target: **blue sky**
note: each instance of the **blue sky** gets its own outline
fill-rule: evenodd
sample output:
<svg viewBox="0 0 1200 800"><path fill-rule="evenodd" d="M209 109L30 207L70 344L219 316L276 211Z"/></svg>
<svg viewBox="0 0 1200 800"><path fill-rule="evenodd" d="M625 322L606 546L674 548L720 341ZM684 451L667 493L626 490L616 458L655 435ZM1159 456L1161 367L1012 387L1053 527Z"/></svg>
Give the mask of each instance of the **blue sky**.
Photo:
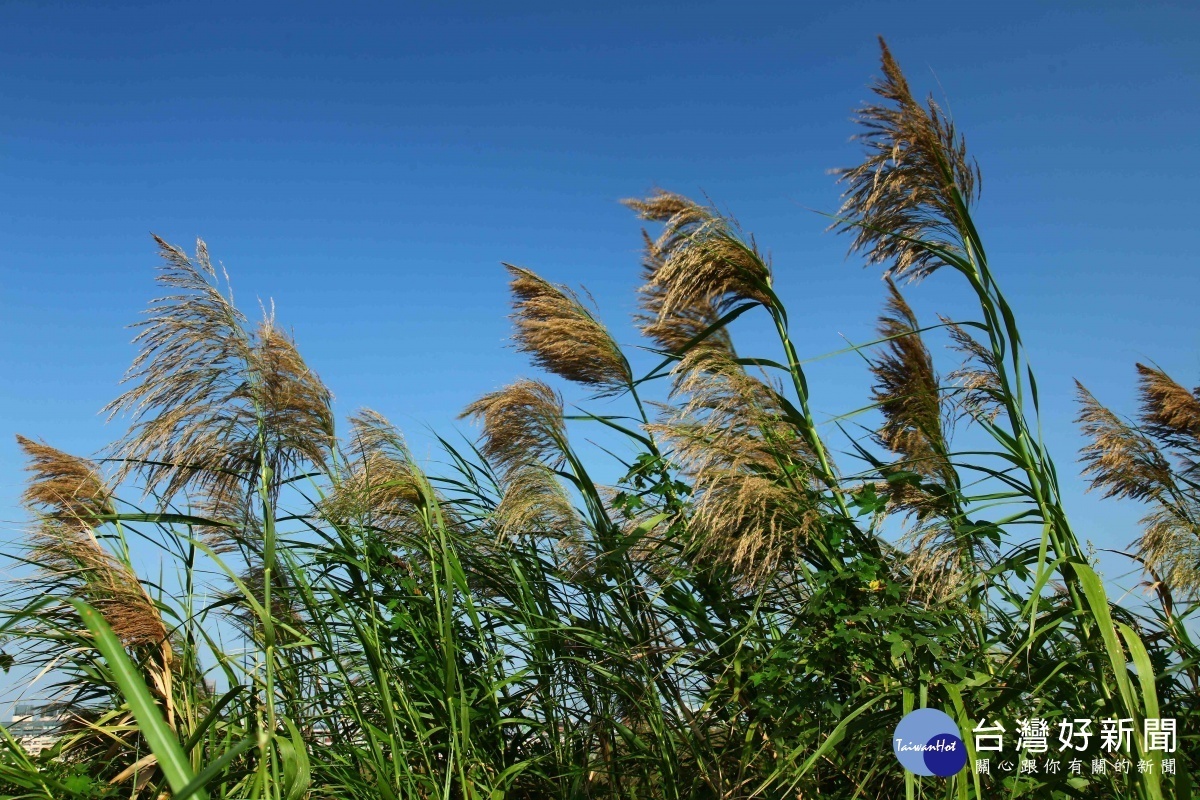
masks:
<svg viewBox="0 0 1200 800"><path fill-rule="evenodd" d="M406 428L419 454L429 450L425 425L447 432L467 402L530 370L504 342L509 331L504 259L590 290L621 341L637 343L628 322L638 275L639 224L615 201L659 187L709 197L740 220L772 254L780 293L792 310L794 337L806 355L868 339L884 293L877 269L865 270L813 210L835 211L839 194L827 170L855 163L850 117L879 69L875 36L883 34L920 93L935 91L948 105L985 173L978 221L1038 369L1047 439L1057 456L1080 533L1109 548L1134 538L1138 509L1085 497L1072 467L1078 445L1070 380L1077 377L1118 409L1134 410L1134 361L1153 359L1187 386L1196 382L1200 341L1194 306L1200 284L1193 238L1200 198L1199 12L1183 3L896 3L486 4L31 3L7 1L0 15L0 539L17 535L21 463L11 434L19 432L78 453L93 453L122 432L98 414L133 355L127 326L154 295L152 231L187 247L200 235L228 269L244 310L271 298L312 366L334 391L340 416L370 405ZM851 355L812 366L813 408L830 416L865 405L868 382L860 360ZM964 286L942 273L907 292L920 315L964 313ZM751 325L741 351L775 355Z"/></svg>

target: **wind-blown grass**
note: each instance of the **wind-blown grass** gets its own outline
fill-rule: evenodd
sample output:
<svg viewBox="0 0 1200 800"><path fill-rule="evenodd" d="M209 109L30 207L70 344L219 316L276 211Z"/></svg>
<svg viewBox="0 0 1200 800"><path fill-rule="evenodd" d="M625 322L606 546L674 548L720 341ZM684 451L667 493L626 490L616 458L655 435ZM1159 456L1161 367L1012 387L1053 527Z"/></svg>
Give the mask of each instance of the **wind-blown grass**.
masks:
<svg viewBox="0 0 1200 800"><path fill-rule="evenodd" d="M0 792L18 798L591 798L1190 797L1198 657L1185 625L1196 599L1198 400L1159 371L1142 366L1143 419L1126 423L1084 392L1085 471L1105 492L1153 504L1138 551L1162 605L1143 614L1111 603L1063 507L1056 468L1038 433L1036 385L1014 320L971 216L980 174L953 125L935 104L919 104L885 46L878 102L861 109L865 162L841 173L846 200L833 225L889 277L954 279L978 301L979 317L924 327L890 280L875 342L864 345L878 427L862 432L818 426L773 269L753 238L712 208L664 191L626 204L661 232L646 235L638 324L659 364L641 377L601 320L572 290L511 265L515 343L538 368L618 405L567 415L558 389L525 377L472 403L463 413L482 424L475 446L443 444L448 467L428 475L390 422L371 410L354 415L347 438L337 437L328 391L271 317L252 326L221 287L202 242L193 256L159 240L166 297L152 304L125 393L110 406L131 428L99 464L21 438L31 469L25 501L33 521L23 558L31 577L9 589L0 622L5 647L23 666L46 669L71 720L54 750L33 759L9 736L0 745ZM1154 769L1098 774L996 772L927 779L905 773L892 755L890 735L903 714L917 707L941 708L957 720L971 750L971 731L981 720L1127 718L1136 721L1132 755ZM1184 737L1172 776L1139 732L1145 717L1178 717ZM739 355L729 326L745 314L763 314L778 335L778 353ZM602 426L626 448L579 450L571 432L581 425ZM940 366L924 337L945 335L964 361ZM139 574L132 550L161 555L160 574ZM600 485L596 461L617 456L622 478ZM954 445L960 430L972 429L970 449Z"/></svg>

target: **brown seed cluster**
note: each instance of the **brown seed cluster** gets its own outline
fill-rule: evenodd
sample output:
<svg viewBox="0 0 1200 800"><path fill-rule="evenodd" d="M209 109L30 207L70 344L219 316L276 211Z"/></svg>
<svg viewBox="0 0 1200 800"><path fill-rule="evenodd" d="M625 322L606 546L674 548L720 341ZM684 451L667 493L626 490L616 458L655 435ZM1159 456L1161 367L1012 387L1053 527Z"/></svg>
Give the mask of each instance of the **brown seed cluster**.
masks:
<svg viewBox="0 0 1200 800"><path fill-rule="evenodd" d="M872 398L879 406L884 421L877 434L881 444L903 458L900 466L940 485L952 485L956 481L955 472L949 460L939 377L935 371L932 356L922 340L915 315L894 284L888 280L889 298L877 329L880 338L888 338L881 355L872 360L871 371L875 377Z"/></svg>
<svg viewBox="0 0 1200 800"><path fill-rule="evenodd" d="M1137 364L1140 413L1137 422L1124 420L1098 402L1093 395L1077 382L1081 410L1078 419L1088 443L1080 452L1085 475L1091 478L1092 488L1102 490L1106 497L1126 497L1148 502L1151 511L1142 519L1143 533L1134 545L1150 573L1155 576L1160 593L1175 590L1194 597L1200 590L1200 491L1195 480L1200 450L1200 390L1191 393L1158 368Z"/></svg>
<svg viewBox="0 0 1200 800"><path fill-rule="evenodd" d="M111 501L112 490L101 478L94 463L18 435L18 443L29 460L27 469L31 474L22 498L26 508L37 518L27 540L28 559L38 566L41 577L64 585L71 593L94 607L127 647L146 646L169 648L166 628L154 602L147 594L130 565L110 553L97 539L93 529L104 523L96 517L116 513Z"/></svg>
<svg viewBox="0 0 1200 800"><path fill-rule="evenodd" d="M977 197L980 176L977 164L968 157L964 141L948 118L931 98L924 107L914 99L902 71L881 39L883 76L874 86L874 92L885 102L867 105L857 111L857 118L864 131L855 137L867 149L867 156L859 166L838 170L839 182L846 185L839 219L833 229L853 235L852 251L862 251L870 263L887 264L886 274L921 279L946 263L939 250L952 255L964 255L961 233L967 206Z"/></svg>
<svg viewBox="0 0 1200 800"><path fill-rule="evenodd" d="M651 428L692 480L695 504L690 525L693 537L703 553L726 561L749 582L770 574L786 556L793 555L819 526L819 481L814 477L815 459L781 404L779 389L753 376L718 350L694 350L677 365L677 393L687 398L682 407Z"/></svg>
<svg viewBox="0 0 1200 800"><path fill-rule="evenodd" d="M506 268L513 277L510 285L514 298L515 341L519 350L531 354L537 366L571 381L598 388L603 393L619 391L630 384L632 377L628 363L606 328L587 310L576 295L564 287L554 285L527 269L506 264Z"/></svg>
<svg viewBox="0 0 1200 800"><path fill-rule="evenodd" d="M114 449L123 463L121 478L138 472L148 489L154 487L163 504L187 489L194 505L223 517L233 531L253 525L250 501L263 476L271 476L272 491L301 464L325 466L335 441L330 393L302 359L291 338L276 326L270 313L255 330L216 285L216 275L203 242L198 242L194 258L156 237L163 262L158 282L174 293L155 300L135 340L140 350L125 380L131 387L107 407L111 415L126 413L133 417L130 430Z"/></svg>
<svg viewBox="0 0 1200 800"><path fill-rule="evenodd" d="M770 267L752 239L742 238L733 222L682 196L661 191L645 199L623 201L643 219L661 223L664 227L659 239L648 243L646 262L647 284L641 289L643 309L657 316L656 323L649 323L644 331L664 343L677 342L682 338L677 327L694 328L696 316L709 312L723 313L745 301L768 305L772 303Z"/></svg>

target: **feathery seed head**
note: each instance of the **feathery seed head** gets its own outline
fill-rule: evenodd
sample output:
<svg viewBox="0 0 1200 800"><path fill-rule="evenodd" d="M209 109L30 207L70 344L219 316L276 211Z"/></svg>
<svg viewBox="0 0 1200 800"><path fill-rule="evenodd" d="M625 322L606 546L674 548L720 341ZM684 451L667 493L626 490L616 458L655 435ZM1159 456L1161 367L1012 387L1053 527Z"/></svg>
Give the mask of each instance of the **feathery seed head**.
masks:
<svg viewBox="0 0 1200 800"><path fill-rule="evenodd" d="M555 286L529 270L505 264L513 279L510 285L514 298L515 341L518 349L531 354L536 365L571 381L597 387L606 392L618 391L631 383L632 379L628 363L606 328L591 315L575 294L564 287Z"/></svg>
<svg viewBox="0 0 1200 800"><path fill-rule="evenodd" d="M528 379L522 379L504 388L485 395L469 405L460 417L472 417L483 421L483 455L497 464L508 475L531 464L542 464L554 468L562 463L566 434L561 397L544 382Z"/></svg>
<svg viewBox="0 0 1200 800"><path fill-rule="evenodd" d="M254 332L248 331L245 318L216 285L216 275L203 242L198 242L195 259L155 236L163 262L158 282L175 293L154 300L135 340L140 350L124 380L133 385L107 407L111 415L128 412L132 417L131 429L116 446L117 456L125 460L121 475L140 472L148 488L155 486L164 504L187 487L199 491L198 503L226 510L242 507L241 498L254 490L260 468L269 468L278 483L291 468L306 462L322 468L333 445L333 421L328 390L304 363L293 343L268 317Z"/></svg>
<svg viewBox="0 0 1200 800"><path fill-rule="evenodd" d="M653 338L668 332L668 339L679 339L673 328L710 308L721 314L743 301L771 305L771 270L752 239L740 236L735 224L712 211L680 196L660 192L645 200L627 200L623 202L645 219L664 223L664 231L647 255L647 284L641 289L643 310L656 315L662 331L646 330ZM683 318L678 322L673 319L677 315Z"/></svg>
<svg viewBox="0 0 1200 800"><path fill-rule="evenodd" d="M582 521L562 485L549 470L542 466L532 465L513 470L506 477L501 498L494 515L500 537L511 540L528 535L535 535L541 538L554 538L569 547L574 545L584 529Z"/></svg>
<svg viewBox="0 0 1200 800"><path fill-rule="evenodd" d="M425 483L400 433L384 416L364 408L351 418L351 452L347 472L321 506L328 516L338 520L360 518L372 528L397 535L419 534L424 528L420 511L426 502Z"/></svg>
<svg viewBox="0 0 1200 800"><path fill-rule="evenodd" d="M1124 422L1102 404L1077 381L1076 386L1081 409L1077 419L1088 442L1081 450L1081 460L1084 465L1083 474L1090 478L1092 489L1104 489L1104 497L1124 497L1143 500L1157 496L1172 483L1170 464L1151 439L1136 428Z"/></svg>
<svg viewBox="0 0 1200 800"><path fill-rule="evenodd" d="M902 71L881 39L883 77L872 87L883 103L866 105L858 111L858 121L865 131L854 137L865 145L866 159L859 166L835 171L846 188L839 220L832 228L853 235L851 250L865 252L868 262L888 264L885 274L921 279L945 264L941 256L922 245L921 241L960 255L963 251L961 240L962 211L977 197L980 178L977 164L968 157L964 141L950 120L930 97L925 108L914 99Z"/></svg>
<svg viewBox="0 0 1200 800"><path fill-rule="evenodd" d="M29 534L27 549L29 561L37 566L42 576L67 585L70 592L95 607L126 646L150 645L163 648L164 656L169 659L170 648L161 615L129 564L117 558L100 544L93 530L98 527L96 517L115 513L111 488L102 480L95 463L18 435L18 444L29 459L27 469L32 475L21 498L26 508L40 518Z"/></svg>
<svg viewBox="0 0 1200 800"><path fill-rule="evenodd" d="M958 415L993 421L1002 413L1004 394L993 352L976 340L959 325L943 317L939 318L946 325L953 343L950 347L964 356L962 365L948 374L947 379L959 389L955 403Z"/></svg>
<svg viewBox="0 0 1200 800"><path fill-rule="evenodd" d="M1085 475L1091 476L1093 486L1105 489L1105 496L1125 497L1152 502L1152 511L1142 520L1143 532L1135 544L1140 558L1168 596L1173 589L1194 598L1200 590L1200 502L1193 477L1200 466L1200 400L1161 370L1137 363L1140 402L1140 426L1127 423L1102 406L1077 383L1082 408L1079 418L1089 442L1081 451ZM1182 469L1172 467L1175 460Z"/></svg>
<svg viewBox="0 0 1200 800"><path fill-rule="evenodd" d="M643 230L644 249L643 278L646 282L638 289L641 311L635 314L635 320L643 334L655 342L666 352L677 353L690 345L697 348L718 349L731 354L735 353L732 338L725 327L710 331L721 316L714 298L697 298L687 307L676 306L668 313L663 313L667 289L653 279L667 258L657 243ZM702 341L698 339L710 330Z"/></svg>
<svg viewBox="0 0 1200 800"><path fill-rule="evenodd" d="M664 229L656 244L660 251L669 251L679 244L681 240L687 238L692 230L712 222L716 216L710 208L701 205L681 195L657 189L650 197L643 199L630 198L622 201L625 206L635 211L641 219L664 224Z"/></svg>
<svg viewBox="0 0 1200 800"><path fill-rule="evenodd" d="M335 443L335 424L331 405L333 395L305 363L292 339L275 325L273 318L268 317L258 327L251 365L256 383L252 396L261 410L262 424L277 460L273 467L303 463L324 466Z"/></svg>
<svg viewBox="0 0 1200 800"><path fill-rule="evenodd" d="M884 346L884 353L872 360L870 369L876 378L872 398L879 406L885 420L877 435L880 443L903 458L902 467L943 486L953 485L957 479L949 460L940 394L940 382L933 365L933 360L918 331L919 326L914 314L892 281L888 280L889 298L877 329L881 338L892 337ZM906 498L910 501L917 500L918 514L932 511L916 498Z"/></svg>
<svg viewBox="0 0 1200 800"><path fill-rule="evenodd" d="M111 502L112 490L100 476L96 465L89 460L74 456L42 443L17 435L17 444L29 460L26 469L31 475L21 497L23 503L30 512L56 520L69 527L91 528L95 516L115 513Z"/></svg>
<svg viewBox="0 0 1200 800"><path fill-rule="evenodd" d="M1200 591L1200 527L1196 522L1200 517L1200 506L1191 501L1184 510L1168 504L1160 504L1141 521L1145 529L1137 544L1139 553L1152 573L1158 573L1167 586L1194 599Z"/></svg>
<svg viewBox="0 0 1200 800"><path fill-rule="evenodd" d="M793 553L819 526L821 517L817 507L821 483L815 478L814 459L804 440L786 418L776 389L752 376L718 350L690 352L677 367L681 374L676 391L689 396L684 406L661 423L651 426L693 484L694 514L690 525L702 553L729 561L747 583L771 573L781 561Z"/></svg>
<svg viewBox="0 0 1200 800"><path fill-rule="evenodd" d="M1136 367L1139 375L1139 391L1141 398L1141 417L1144 425L1155 437L1174 446L1193 451L1200 445L1200 402L1194 394L1178 384L1163 371L1138 363Z"/></svg>

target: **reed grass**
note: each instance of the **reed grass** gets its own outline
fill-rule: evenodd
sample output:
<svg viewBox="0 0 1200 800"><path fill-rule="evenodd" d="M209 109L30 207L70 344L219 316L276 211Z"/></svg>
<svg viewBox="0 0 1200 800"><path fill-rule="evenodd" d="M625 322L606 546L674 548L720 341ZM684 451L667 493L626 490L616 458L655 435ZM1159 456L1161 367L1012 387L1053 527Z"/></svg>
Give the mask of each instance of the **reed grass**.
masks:
<svg viewBox="0 0 1200 800"><path fill-rule="evenodd" d="M511 265L515 345L540 369L579 388L583 411L566 415L561 393L542 379L523 378L472 403L463 413L483 426L476 444L443 444L446 465L431 474L413 459L400 432L376 412L359 411L339 439L327 389L272 318L250 324L221 285L202 242L193 255L159 240L165 297L152 303L125 393L110 406L131 428L98 464L22 437L31 473L24 499L33 521L22 553L30 577L6 589L0 624L6 654L46 674L70 720L54 749L33 758L7 734L0 743L0 796L26 798L460 798L976 798L1191 797L1199 652L1187 629L1198 596L1200 400L1156 368L1140 366L1141 418L1124 421L1080 387L1084 471L1103 492L1152 506L1135 551L1160 602L1147 610L1113 604L1064 508L1055 466L1039 434L1036 384L1015 322L972 217L980 171L939 106L917 101L885 45L876 101L858 112L865 161L840 173L846 200L833 225L890 278L955 280L977 303L979 318L924 326L889 279L875 342L859 347L873 378L874 430L820 427L808 407L811 394L771 265L753 238L713 208L665 191L626 204L660 232L646 235L638 324L658 365L643 375L578 293ZM982 720L1126 717L1136 721L1133 756L1153 762L1151 772L991 774L922 779L902 771L889 738L902 714L920 706L944 709L967 735ZM1176 716L1184 736L1172 776L1140 735L1142 719ZM745 314L763 315L779 337L776 353L738 355L730 325ZM598 425L625 447L579 449L571 432ZM941 365L925 339L944 335L962 361ZM616 456L622 475L612 486L597 482L600 460ZM159 574L138 572L133 551L160 556ZM612 398L602 414L586 404L598 395ZM969 449L954 444L960 430L972 431Z"/></svg>

